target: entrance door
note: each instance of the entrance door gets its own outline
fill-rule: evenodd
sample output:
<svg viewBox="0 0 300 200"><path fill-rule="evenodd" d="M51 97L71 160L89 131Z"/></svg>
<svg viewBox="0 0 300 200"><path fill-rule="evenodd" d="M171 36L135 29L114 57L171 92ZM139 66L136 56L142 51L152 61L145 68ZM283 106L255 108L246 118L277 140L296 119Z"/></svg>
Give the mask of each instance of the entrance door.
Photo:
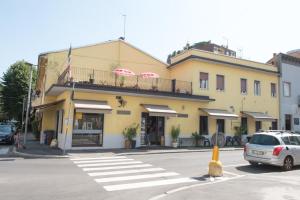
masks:
<svg viewBox="0 0 300 200"><path fill-rule="evenodd" d="M145 123L145 144L151 143L149 144L152 145L160 145L161 137L162 136L164 136L165 120L165 118L164 117L156 116L149 116L149 114L147 113L143 113L142 116L142 122L144 119Z"/></svg>
<svg viewBox="0 0 300 200"><path fill-rule="evenodd" d="M225 133L225 120L223 119L217 119L217 132L220 133Z"/></svg>
<svg viewBox="0 0 300 200"><path fill-rule="evenodd" d="M241 120L241 124L242 130L246 131L244 132L242 133L246 135L248 134L248 124L247 117L242 117Z"/></svg>
<svg viewBox="0 0 300 200"><path fill-rule="evenodd" d="M285 117L285 130L291 130L291 122L292 116L290 114L286 114Z"/></svg>

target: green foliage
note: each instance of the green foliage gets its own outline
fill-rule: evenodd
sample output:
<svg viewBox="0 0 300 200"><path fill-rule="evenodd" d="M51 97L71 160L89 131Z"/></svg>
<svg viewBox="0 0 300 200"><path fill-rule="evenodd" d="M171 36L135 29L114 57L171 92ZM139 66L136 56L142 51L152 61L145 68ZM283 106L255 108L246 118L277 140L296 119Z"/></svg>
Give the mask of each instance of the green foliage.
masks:
<svg viewBox="0 0 300 200"><path fill-rule="evenodd" d="M247 133L247 128L243 126L236 126L235 129L235 136L239 136L244 135Z"/></svg>
<svg viewBox="0 0 300 200"><path fill-rule="evenodd" d="M177 127L173 126L172 125L171 132L171 136L174 142L176 142L180 134L180 126L178 125Z"/></svg>
<svg viewBox="0 0 300 200"><path fill-rule="evenodd" d="M3 102L3 108L4 112L6 112L9 119L13 118L19 121L21 121L22 110L23 98L27 96L29 86L30 70L31 67L30 64L23 61L19 61L10 66L10 67L4 74L2 78L3 89L1 93ZM35 68L33 68L33 72L32 89L34 89L37 76L37 72Z"/></svg>
<svg viewBox="0 0 300 200"><path fill-rule="evenodd" d="M126 127L123 131L123 136L127 139L131 141L136 137L138 128L139 128L139 124L134 123L128 127Z"/></svg>
<svg viewBox="0 0 300 200"><path fill-rule="evenodd" d="M196 141L200 140L201 136L201 135L196 132L194 132L193 131L192 136L195 140Z"/></svg>

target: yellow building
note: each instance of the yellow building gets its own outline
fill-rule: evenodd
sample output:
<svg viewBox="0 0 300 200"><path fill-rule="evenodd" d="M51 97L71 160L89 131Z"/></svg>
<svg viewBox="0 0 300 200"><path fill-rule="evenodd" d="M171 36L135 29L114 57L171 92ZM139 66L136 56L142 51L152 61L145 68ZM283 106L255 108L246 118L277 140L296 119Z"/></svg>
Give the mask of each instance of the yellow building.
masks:
<svg viewBox="0 0 300 200"><path fill-rule="evenodd" d="M42 135L48 130L54 130L60 148L70 149L83 148L124 148L123 130L134 123L139 124L139 130L136 139L137 146L142 146L148 144L170 146L172 141L170 133L172 126L181 126L180 138L190 138L193 132L199 132L210 140L212 135L218 131L223 133L227 136L233 136L239 127L245 127L247 134L252 134L260 129L277 129L277 124L279 104L277 92L278 76L277 68L271 65L236 58L193 49L187 50L171 58L171 64L169 65L155 58L141 50L122 40L116 40L88 46L73 48L71 52L71 81L66 79L66 70L68 63L68 49L60 51L43 53L39 55L37 88L39 96L34 102L35 107L42 117ZM116 76L112 71L117 68L125 68L134 72L136 76ZM144 72L152 72L158 74L160 78L143 78L140 74ZM45 140L41 136L41 141Z"/></svg>

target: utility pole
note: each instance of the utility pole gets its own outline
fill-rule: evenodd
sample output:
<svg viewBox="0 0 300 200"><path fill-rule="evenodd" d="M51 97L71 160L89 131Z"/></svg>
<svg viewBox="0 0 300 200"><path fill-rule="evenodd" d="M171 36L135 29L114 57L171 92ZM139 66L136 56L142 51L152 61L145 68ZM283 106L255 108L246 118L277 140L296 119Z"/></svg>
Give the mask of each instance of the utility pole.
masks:
<svg viewBox="0 0 300 200"><path fill-rule="evenodd" d="M123 28L123 37L125 41L126 31L126 15L124 14L122 15L124 19Z"/></svg>
<svg viewBox="0 0 300 200"><path fill-rule="evenodd" d="M26 144L27 137L28 125L29 110L30 106L31 98L31 94L32 80L33 66L35 65L31 64L30 71L29 87L28 90L27 105L26 110L25 125L24 139L23 146L27 145Z"/></svg>

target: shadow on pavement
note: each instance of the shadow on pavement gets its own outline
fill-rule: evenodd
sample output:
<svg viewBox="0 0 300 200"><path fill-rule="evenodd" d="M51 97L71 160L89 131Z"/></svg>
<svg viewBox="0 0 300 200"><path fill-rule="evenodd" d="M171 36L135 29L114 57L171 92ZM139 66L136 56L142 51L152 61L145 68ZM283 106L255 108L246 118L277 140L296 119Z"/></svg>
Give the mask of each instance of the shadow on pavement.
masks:
<svg viewBox="0 0 300 200"><path fill-rule="evenodd" d="M236 167L237 170L249 173L256 174L270 173L277 172L283 172L285 171L281 169L281 167L274 166L268 165L258 164L260 165L255 166L251 165L241 166ZM300 166L296 166L292 169L295 170L300 170Z"/></svg>

